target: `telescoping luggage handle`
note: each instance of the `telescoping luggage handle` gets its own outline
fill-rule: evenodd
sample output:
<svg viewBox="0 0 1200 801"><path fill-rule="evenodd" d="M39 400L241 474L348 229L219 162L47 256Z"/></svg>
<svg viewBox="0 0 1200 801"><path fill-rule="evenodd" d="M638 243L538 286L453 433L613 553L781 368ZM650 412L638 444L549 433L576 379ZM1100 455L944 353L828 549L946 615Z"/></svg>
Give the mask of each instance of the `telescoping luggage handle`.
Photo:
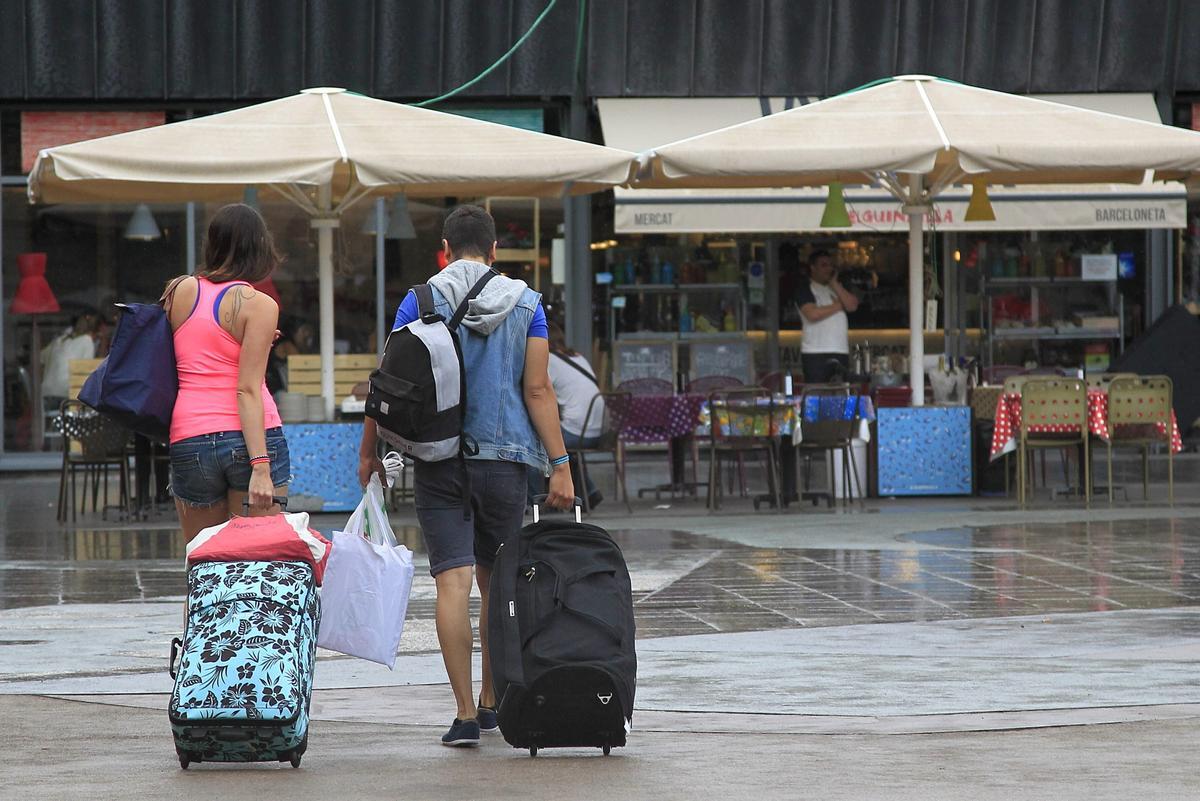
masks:
<svg viewBox="0 0 1200 801"><path fill-rule="evenodd" d="M533 497L532 506L533 522L536 523L540 522L540 511L539 504L549 498L548 494L540 494ZM582 499L578 496L573 497L575 516L575 523L582 523Z"/></svg>

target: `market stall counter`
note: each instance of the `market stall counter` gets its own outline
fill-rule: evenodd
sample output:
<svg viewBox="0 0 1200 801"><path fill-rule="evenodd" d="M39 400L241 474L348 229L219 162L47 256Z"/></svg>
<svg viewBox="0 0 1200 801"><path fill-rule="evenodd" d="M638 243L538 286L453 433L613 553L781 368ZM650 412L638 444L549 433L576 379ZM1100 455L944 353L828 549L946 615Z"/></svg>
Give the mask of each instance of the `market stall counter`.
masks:
<svg viewBox="0 0 1200 801"><path fill-rule="evenodd" d="M972 493L972 447L971 410L969 406L936 405L916 407L886 407L878 409L878 491L881 496L968 495Z"/></svg>
<svg viewBox="0 0 1200 801"><path fill-rule="evenodd" d="M340 354L335 357L335 383L338 397L343 399L338 408L338 418L333 421L322 420L324 410L320 392L320 357L315 355L291 355L288 359L288 392L275 393L290 451L293 479L289 489L289 510L315 512L349 512L356 508L363 494L357 476L359 443L362 435L364 402L357 395L365 395L364 383L379 359L373 354Z"/></svg>

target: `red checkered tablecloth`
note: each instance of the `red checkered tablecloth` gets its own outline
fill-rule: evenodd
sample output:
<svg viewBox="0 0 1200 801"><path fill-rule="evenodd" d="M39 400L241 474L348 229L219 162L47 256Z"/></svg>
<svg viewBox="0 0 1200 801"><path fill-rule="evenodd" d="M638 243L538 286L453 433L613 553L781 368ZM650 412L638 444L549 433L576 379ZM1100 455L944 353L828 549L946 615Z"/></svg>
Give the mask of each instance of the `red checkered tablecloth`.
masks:
<svg viewBox="0 0 1200 801"><path fill-rule="evenodd" d="M997 403L991 454L992 459L1016 449L1016 435L1020 428L1021 414L1021 397L1019 393L1002 394ZM1101 390L1088 390L1088 432L1106 441L1110 438L1108 419L1108 394ZM1069 425L1043 425L1031 427L1031 431L1037 433L1065 433L1077 430L1077 426ZM1179 453L1182 449L1181 435L1175 416L1172 411L1171 453ZM1165 433L1162 423L1155 425L1160 435Z"/></svg>
<svg viewBox="0 0 1200 801"><path fill-rule="evenodd" d="M691 434L700 422L701 409L707 398L703 395L679 394L675 395L634 395L629 399L628 408L621 435L623 441L642 444L662 442Z"/></svg>

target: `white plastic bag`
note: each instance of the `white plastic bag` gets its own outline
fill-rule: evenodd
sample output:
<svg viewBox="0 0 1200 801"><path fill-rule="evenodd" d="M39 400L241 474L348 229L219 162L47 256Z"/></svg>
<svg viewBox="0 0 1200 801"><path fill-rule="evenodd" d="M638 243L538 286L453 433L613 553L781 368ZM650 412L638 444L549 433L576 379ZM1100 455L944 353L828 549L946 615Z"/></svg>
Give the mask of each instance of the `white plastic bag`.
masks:
<svg viewBox="0 0 1200 801"><path fill-rule="evenodd" d="M383 489L377 476L372 476L362 500L347 522L344 530L333 533L333 547L326 570L322 592L322 609L318 640L320 647L376 662L392 668L402 634L414 572L412 554L405 546L397 544L383 508Z"/></svg>

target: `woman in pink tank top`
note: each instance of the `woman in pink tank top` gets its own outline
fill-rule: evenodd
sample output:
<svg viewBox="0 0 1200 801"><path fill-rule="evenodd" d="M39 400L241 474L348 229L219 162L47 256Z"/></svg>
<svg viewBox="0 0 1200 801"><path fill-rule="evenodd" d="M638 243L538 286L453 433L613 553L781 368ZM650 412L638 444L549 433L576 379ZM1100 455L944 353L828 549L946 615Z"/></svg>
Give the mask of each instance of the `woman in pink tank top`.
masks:
<svg viewBox="0 0 1200 801"><path fill-rule="evenodd" d="M208 226L200 268L195 277L177 278L167 309L173 330L179 385L170 431L170 481L185 538L190 541L201 529L227 521L248 499L251 515L271 514L275 508L273 497L286 495L291 476L290 459L277 408L265 384L265 371L278 320L278 307L274 300L250 286L267 277L280 262L270 234L259 212L241 203L220 208Z"/></svg>

